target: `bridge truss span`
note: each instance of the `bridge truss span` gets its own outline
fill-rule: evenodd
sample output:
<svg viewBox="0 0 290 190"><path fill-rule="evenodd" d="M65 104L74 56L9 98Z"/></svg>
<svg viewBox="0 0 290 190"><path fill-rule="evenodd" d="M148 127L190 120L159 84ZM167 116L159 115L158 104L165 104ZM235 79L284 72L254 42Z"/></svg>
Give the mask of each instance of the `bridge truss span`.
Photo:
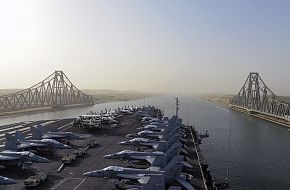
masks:
<svg viewBox="0 0 290 190"><path fill-rule="evenodd" d="M93 97L84 93L74 86L73 84L64 73L63 71L56 71L42 81L31 87L27 89L20 91L16 93L0 96L0 112L6 112L22 110L37 108L48 107L62 107L70 105L88 105L94 103Z"/></svg>
<svg viewBox="0 0 290 190"><path fill-rule="evenodd" d="M267 86L261 78L259 74L260 73L250 73L246 81L241 89L237 95L232 98L230 102L231 106L235 106L239 107L244 108L251 111L255 111L258 113L263 113L282 118L289 120L290 110L290 105L280 100L279 97L274 94Z"/></svg>

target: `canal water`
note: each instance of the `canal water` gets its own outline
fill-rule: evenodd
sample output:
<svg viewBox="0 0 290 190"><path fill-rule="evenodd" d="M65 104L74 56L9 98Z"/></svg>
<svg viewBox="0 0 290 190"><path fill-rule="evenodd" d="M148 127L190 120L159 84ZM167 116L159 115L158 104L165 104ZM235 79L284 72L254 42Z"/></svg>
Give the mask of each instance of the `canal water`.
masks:
<svg viewBox="0 0 290 190"><path fill-rule="evenodd" d="M253 190L282 190L290 189L290 134L287 129L278 125L265 121L210 103L204 101L196 97L180 97L180 115L184 120L185 124L195 125L198 130L202 133L208 130L211 138L204 139L201 146L203 154L215 179L220 182L227 178L230 183L230 189ZM89 107L42 113L28 115L1 119L0 122L1 125L15 122L48 119L71 118L90 111L99 111L105 108L115 108L127 105L136 105L140 106L145 105L155 105L162 109L168 117L175 113L175 101L173 96L158 96L160 97L149 98L145 100L140 100L125 102L119 102L99 104Z"/></svg>

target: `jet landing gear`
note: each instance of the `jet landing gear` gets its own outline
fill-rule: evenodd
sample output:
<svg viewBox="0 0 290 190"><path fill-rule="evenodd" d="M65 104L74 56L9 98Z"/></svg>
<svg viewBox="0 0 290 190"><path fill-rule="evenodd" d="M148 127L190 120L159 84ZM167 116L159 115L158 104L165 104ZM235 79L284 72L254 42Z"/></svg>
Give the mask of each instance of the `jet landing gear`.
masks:
<svg viewBox="0 0 290 190"><path fill-rule="evenodd" d="M113 190L118 189L120 189L119 182L121 181L119 179L115 179L113 183L113 189L112 187Z"/></svg>
<svg viewBox="0 0 290 190"><path fill-rule="evenodd" d="M18 166L22 168L22 169L27 171L30 167L32 164L32 162L25 162L23 163L19 163Z"/></svg>
<svg viewBox="0 0 290 190"><path fill-rule="evenodd" d="M126 179L124 182L124 179L115 179L113 183L113 189L112 187L113 190L122 189L129 189L127 188L126 187Z"/></svg>

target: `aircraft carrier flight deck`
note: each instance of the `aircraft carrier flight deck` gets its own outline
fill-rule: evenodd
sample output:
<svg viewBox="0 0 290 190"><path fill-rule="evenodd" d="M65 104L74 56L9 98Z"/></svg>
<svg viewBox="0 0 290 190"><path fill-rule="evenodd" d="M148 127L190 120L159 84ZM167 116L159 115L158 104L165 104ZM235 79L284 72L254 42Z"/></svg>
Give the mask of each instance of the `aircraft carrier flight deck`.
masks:
<svg viewBox="0 0 290 190"><path fill-rule="evenodd" d="M22 151L18 145L23 144L33 148L30 149L25 146L28 151L32 152L36 155L46 158L50 162L44 163L35 162L27 164L18 164L10 166L3 166L0 171L0 175L11 180L12 184L0 185L0 189L21 189L66 190L85 190L128 189L194 189L198 190L217 189L218 187L211 176L206 163L203 159L198 145L204 137L208 137L208 135L201 135L191 126L178 125L179 118L174 116L171 118L162 118L163 115L159 109L150 106L147 111L150 116L138 115L145 108L137 108L130 111L126 110L118 110L115 114L113 119L101 120L95 119L97 117L109 115L107 110L101 114L93 113L80 116L78 119L74 118L55 120L29 121L1 126L0 137L1 151L7 151L8 147L13 147L13 140L17 142L18 151ZM57 141L61 132L71 132L74 134L79 134L85 138L76 139L62 139L58 141L67 148L37 148L33 147L38 141L28 141L31 139L36 139L38 132L42 135L42 139L56 137ZM147 176L146 181L144 177L130 181L132 175L127 174L117 175L115 179L111 176L97 176L95 171L99 171L110 166L118 166L118 171L111 171L115 174L128 168L138 168L138 172L135 176ZM156 161L156 154L153 160L150 156L133 156L137 152L157 152L167 157L163 161L163 165ZM164 128L160 131L151 129L150 133L143 127L157 125L158 121L164 127L172 126L172 130L177 130L171 135L165 135ZM127 142L133 139L143 139L147 136L153 147L145 146L134 146L122 142ZM180 159L176 166L180 163L184 163L181 173L170 174L170 165L176 159ZM115 154L125 150L132 150L132 157L128 160L124 158L118 159L107 159L119 154ZM160 149L162 143L166 145L167 149L162 154ZM162 175L152 174L153 170L160 171L165 171ZM170 146L177 146L174 150L179 152L170 153ZM152 162L140 161L141 157L147 160L152 160ZM34 131L33 130L42 130L49 131L49 134L42 131ZM163 183L157 186L153 183ZM169 141L172 141L172 145L168 145ZM95 117L94 123L91 117ZM181 136L176 135L180 131ZM18 137L19 133L24 137ZM150 169L153 165L156 169ZM174 163L171 167L175 168ZM160 144L155 142L159 140ZM152 179L158 179L157 182ZM174 124L166 124L170 122ZM143 133L139 132L143 129ZM175 139L174 141L168 139Z"/></svg>

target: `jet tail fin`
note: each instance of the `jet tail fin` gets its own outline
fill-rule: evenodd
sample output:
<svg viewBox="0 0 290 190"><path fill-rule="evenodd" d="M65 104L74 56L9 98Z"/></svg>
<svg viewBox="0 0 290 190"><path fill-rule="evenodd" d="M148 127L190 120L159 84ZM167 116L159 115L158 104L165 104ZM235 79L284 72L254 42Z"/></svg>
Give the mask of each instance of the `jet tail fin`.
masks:
<svg viewBox="0 0 290 190"><path fill-rule="evenodd" d="M24 140L25 138L23 134L19 131L16 131L15 134L16 139L19 140Z"/></svg>
<svg viewBox="0 0 290 190"><path fill-rule="evenodd" d="M167 142L168 146L171 147L177 140L178 142L178 138L180 138L176 135L174 135L170 138L169 139Z"/></svg>
<svg viewBox="0 0 290 190"><path fill-rule="evenodd" d="M165 177L162 175L152 175L154 176L150 176L149 180L143 185L142 184L141 190L146 190L159 189L163 189L161 190L165 189Z"/></svg>
<svg viewBox="0 0 290 190"><path fill-rule="evenodd" d="M166 157L164 156L158 156L154 158L153 157L151 162L149 161L151 164L151 166L156 166L162 168L164 168L166 165Z"/></svg>
<svg viewBox="0 0 290 190"><path fill-rule="evenodd" d="M8 150L17 151L17 145L16 138L10 134L6 132L5 135L5 150Z"/></svg>
<svg viewBox="0 0 290 190"><path fill-rule="evenodd" d="M45 130L44 126L39 124L39 125L36 126L36 128L40 133L44 133L45 131Z"/></svg>
<svg viewBox="0 0 290 190"><path fill-rule="evenodd" d="M176 155L180 155L179 154L182 149L182 144L179 142L177 142L172 145L171 146L167 151L166 153L167 157L167 162L170 162Z"/></svg>
<svg viewBox="0 0 290 190"><path fill-rule="evenodd" d="M42 139L42 135L37 128L33 127L30 127L30 128L32 135L32 139L35 140L41 140Z"/></svg>
<svg viewBox="0 0 290 190"><path fill-rule="evenodd" d="M176 176L178 177L175 177L175 180L179 182L186 190L195 190L195 188L193 188L191 184L181 177L180 176Z"/></svg>
<svg viewBox="0 0 290 190"><path fill-rule="evenodd" d="M177 156L176 156L168 163L164 169L166 171L166 175L170 175L173 176L178 173L181 173L182 172L183 164L182 164L179 162L183 160L183 156L179 155Z"/></svg>
<svg viewBox="0 0 290 190"><path fill-rule="evenodd" d="M152 146L157 150L155 151L159 151L163 152L167 151L168 147L167 142L162 142L160 143L155 146L156 145Z"/></svg>

